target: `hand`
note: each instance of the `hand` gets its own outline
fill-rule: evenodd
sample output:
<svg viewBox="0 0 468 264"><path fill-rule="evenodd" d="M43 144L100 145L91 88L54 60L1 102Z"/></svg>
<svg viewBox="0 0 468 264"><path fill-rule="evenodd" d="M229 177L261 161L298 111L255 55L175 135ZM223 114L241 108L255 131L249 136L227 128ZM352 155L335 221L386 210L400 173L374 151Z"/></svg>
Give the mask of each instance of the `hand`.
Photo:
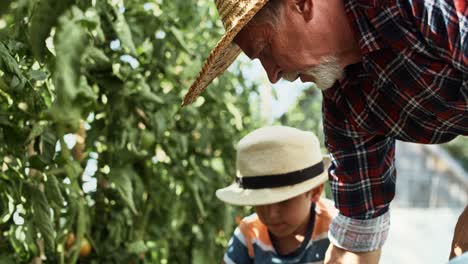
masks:
<svg viewBox="0 0 468 264"><path fill-rule="evenodd" d="M330 244L325 256L324 264L377 264L379 260L381 253L381 249L369 252L353 252L345 250Z"/></svg>
<svg viewBox="0 0 468 264"><path fill-rule="evenodd" d="M457 223L455 227L454 237L453 237L450 255L449 259L452 259L453 257L461 255L463 252L468 251L468 205L467 205L462 213L459 217Z"/></svg>

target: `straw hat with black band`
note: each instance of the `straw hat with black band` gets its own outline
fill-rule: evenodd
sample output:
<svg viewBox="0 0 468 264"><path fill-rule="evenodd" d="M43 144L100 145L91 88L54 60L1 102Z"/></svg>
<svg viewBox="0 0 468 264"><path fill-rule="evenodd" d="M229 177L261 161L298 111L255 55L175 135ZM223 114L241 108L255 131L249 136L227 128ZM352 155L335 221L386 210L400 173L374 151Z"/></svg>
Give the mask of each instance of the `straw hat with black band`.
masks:
<svg viewBox="0 0 468 264"><path fill-rule="evenodd" d="M196 79L185 96L182 106L185 106L192 103L216 77L225 71L233 62L241 52L240 48L232 42L234 38L242 29L269 0L214 0L226 32L216 45L209 55Z"/></svg>
<svg viewBox="0 0 468 264"><path fill-rule="evenodd" d="M250 133L239 142L237 148L237 174L235 182L229 186L216 191L216 196L224 202L235 205L260 205L276 203L289 199L313 189L327 180L327 173L324 166L318 139L313 133L286 126L272 126L258 129Z"/></svg>

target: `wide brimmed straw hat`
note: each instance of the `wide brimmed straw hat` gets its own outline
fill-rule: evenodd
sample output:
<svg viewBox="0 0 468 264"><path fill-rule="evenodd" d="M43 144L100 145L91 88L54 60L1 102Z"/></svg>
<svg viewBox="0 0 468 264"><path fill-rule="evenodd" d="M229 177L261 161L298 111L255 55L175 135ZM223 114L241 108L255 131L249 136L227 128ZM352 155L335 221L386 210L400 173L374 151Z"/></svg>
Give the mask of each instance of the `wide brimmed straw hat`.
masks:
<svg viewBox="0 0 468 264"><path fill-rule="evenodd" d="M325 169L318 139L313 133L286 126L272 126L258 129L248 134L238 143L237 156L237 174L236 181L228 187L217 190L215 195L221 200L232 205L261 205L275 203L289 199L313 189L326 181L328 175Z"/></svg>
<svg viewBox="0 0 468 264"><path fill-rule="evenodd" d="M226 32L209 55L202 68L197 78L191 86L184 99L182 105L184 106L193 102L197 97L212 81L215 78L226 70L233 62L241 52L240 48L236 44L232 43L233 39L252 18L269 0L214 0Z"/></svg>

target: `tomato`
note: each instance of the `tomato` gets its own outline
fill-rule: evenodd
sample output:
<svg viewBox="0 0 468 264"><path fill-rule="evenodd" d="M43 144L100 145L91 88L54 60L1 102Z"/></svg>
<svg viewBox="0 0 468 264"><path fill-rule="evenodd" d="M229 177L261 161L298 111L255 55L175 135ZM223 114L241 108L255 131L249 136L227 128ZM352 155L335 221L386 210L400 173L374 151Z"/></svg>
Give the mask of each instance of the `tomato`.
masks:
<svg viewBox="0 0 468 264"><path fill-rule="evenodd" d="M156 141L156 137L155 136L152 132L144 131L143 131L141 135L141 144L144 149L152 147Z"/></svg>
<svg viewBox="0 0 468 264"><path fill-rule="evenodd" d="M92 249L91 245L87 239L85 238L84 237L81 244L80 253L79 255L82 257L85 257L89 255L91 253Z"/></svg>
<svg viewBox="0 0 468 264"><path fill-rule="evenodd" d="M71 248L73 245L75 241L75 237L74 233L69 233L66 237L66 239L65 246L67 250Z"/></svg>
<svg viewBox="0 0 468 264"><path fill-rule="evenodd" d="M83 238L81 244L80 251L79 253L80 257L84 257L89 256L92 250L92 247L88 240L85 238ZM76 241L76 239L74 233L69 233L66 238L65 246L67 250L68 250L73 246Z"/></svg>

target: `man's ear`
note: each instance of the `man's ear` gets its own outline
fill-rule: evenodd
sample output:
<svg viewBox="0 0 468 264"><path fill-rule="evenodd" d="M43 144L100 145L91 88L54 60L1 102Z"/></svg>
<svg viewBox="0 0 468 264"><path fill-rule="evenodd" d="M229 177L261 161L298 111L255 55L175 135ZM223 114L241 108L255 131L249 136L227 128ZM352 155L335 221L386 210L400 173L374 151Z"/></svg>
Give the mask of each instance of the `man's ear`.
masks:
<svg viewBox="0 0 468 264"><path fill-rule="evenodd" d="M295 0L296 2L296 6L298 10L299 11L300 11L304 18L307 22L311 20L313 17L313 1L315 0Z"/></svg>

